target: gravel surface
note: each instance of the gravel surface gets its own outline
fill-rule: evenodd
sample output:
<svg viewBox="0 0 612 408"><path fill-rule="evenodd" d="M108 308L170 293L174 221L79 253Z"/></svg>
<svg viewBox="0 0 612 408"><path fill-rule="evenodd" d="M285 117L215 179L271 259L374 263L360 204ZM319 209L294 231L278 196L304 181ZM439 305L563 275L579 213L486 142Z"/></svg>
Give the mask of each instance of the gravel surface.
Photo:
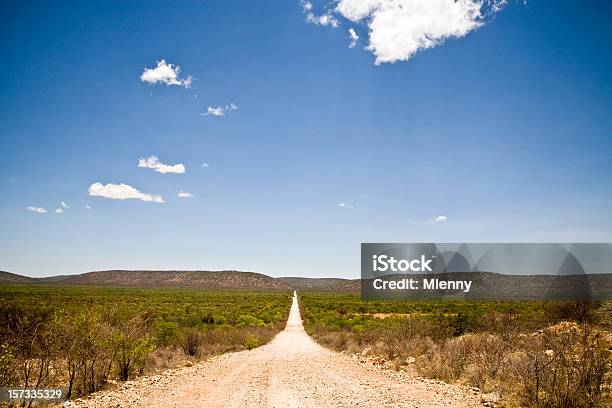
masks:
<svg viewBox="0 0 612 408"><path fill-rule="evenodd" d="M404 407L482 407L478 393L457 386L413 376L405 372L398 372L376 366L357 356L350 356L328 350L315 343L304 330L295 293L286 328L269 343L253 350L224 354L192 366L167 371L160 375L143 377L124 383L114 390L96 393L85 399L66 402L63 407L139 407L156 408L179 407Z"/></svg>

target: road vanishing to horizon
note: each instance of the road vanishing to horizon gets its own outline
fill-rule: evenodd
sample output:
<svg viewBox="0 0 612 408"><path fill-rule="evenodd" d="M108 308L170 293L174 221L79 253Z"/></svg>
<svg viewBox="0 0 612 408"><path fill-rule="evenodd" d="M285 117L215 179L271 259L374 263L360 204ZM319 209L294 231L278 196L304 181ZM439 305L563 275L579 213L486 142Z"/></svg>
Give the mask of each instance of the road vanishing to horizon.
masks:
<svg viewBox="0 0 612 408"><path fill-rule="evenodd" d="M99 392L86 399L66 402L64 407L117 408L218 407L230 408L249 407L302 407L306 408L323 407L481 407L478 397L464 388L424 379L359 363L347 355L328 350L316 343L304 330L299 308L297 292L294 292L286 327L269 343L253 350L229 353L214 357L189 367L166 371L161 375L144 377L127 383L116 390Z"/></svg>
<svg viewBox="0 0 612 408"><path fill-rule="evenodd" d="M612 407L612 216L612 73L612 0L577 1L477 0L274 0L56 1L4 0L0 2L0 277L0 406L53 406L59 408L325 408Z"/></svg>

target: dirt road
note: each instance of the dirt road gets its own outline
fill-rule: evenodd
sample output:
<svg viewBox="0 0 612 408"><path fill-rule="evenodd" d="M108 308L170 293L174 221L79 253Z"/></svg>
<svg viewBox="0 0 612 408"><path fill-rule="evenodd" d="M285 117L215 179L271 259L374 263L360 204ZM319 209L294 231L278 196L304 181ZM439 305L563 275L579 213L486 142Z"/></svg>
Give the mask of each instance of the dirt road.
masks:
<svg viewBox="0 0 612 408"><path fill-rule="evenodd" d="M476 396L456 386L414 378L408 375L361 364L348 356L327 350L314 342L304 330L295 292L286 328L267 345L248 351L225 354L187 368L169 371L159 376L151 376L132 381L113 391L99 393L86 400L66 403L69 407L139 407L156 408L179 407L408 407L482 407Z"/></svg>

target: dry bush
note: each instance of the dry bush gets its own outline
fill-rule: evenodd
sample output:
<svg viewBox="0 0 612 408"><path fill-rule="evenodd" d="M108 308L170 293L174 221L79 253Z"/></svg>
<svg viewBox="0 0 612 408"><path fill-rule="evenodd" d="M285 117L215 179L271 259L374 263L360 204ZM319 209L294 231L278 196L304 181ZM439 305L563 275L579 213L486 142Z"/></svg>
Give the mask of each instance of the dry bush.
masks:
<svg viewBox="0 0 612 408"><path fill-rule="evenodd" d="M112 354L117 368L119 379L125 381L134 376L142 374L147 354L155 349L149 334L149 329L147 320L144 316L138 315L130 318L128 320L122 319L115 323L107 343L107 347Z"/></svg>
<svg viewBox="0 0 612 408"><path fill-rule="evenodd" d="M354 354L363 352L364 349L358 341L354 338L350 336L345 340L346 346L346 351L349 353Z"/></svg>
<svg viewBox="0 0 612 408"><path fill-rule="evenodd" d="M506 360L506 384L512 385L510 391L514 393L522 405L528 407L563 407L568 408L605 406L606 401L610 402L610 389L606 385L610 381L611 359L609 349L610 345L602 333L588 324L579 325L566 324L549 328L531 338L522 338L519 352Z"/></svg>
<svg viewBox="0 0 612 408"><path fill-rule="evenodd" d="M461 376L461 382L471 386L475 386L484 391L493 391L497 388L499 383L498 379L503 367L505 356L509 349L507 343L502 340L499 336L483 333L467 337L465 341L470 343L469 350Z"/></svg>
<svg viewBox="0 0 612 408"><path fill-rule="evenodd" d="M181 347L171 346L167 346L165 347L161 347L148 354L145 364L146 372L154 372L180 366L185 364L187 357Z"/></svg>
<svg viewBox="0 0 612 408"><path fill-rule="evenodd" d="M462 374L469 356L473 352L474 344L469 335L450 339L440 345L432 342L427 352L416 359L416 367L419 372L425 376L442 380L446 382L453 382L458 380Z"/></svg>
<svg viewBox="0 0 612 408"><path fill-rule="evenodd" d="M15 357L12 345L4 341L0 346L0 386L5 388L15 383L16 381L17 375L14 362Z"/></svg>
<svg viewBox="0 0 612 408"><path fill-rule="evenodd" d="M595 323L597 316L596 310L599 304L588 300L577 300L573 301L549 301L544 304L544 314L550 323L555 323L561 321L574 321L582 323Z"/></svg>
<svg viewBox="0 0 612 408"><path fill-rule="evenodd" d="M224 325L222 326L206 329L189 328L184 331L181 346L186 355L201 358L212 355L215 355L227 352L253 348L265 344L270 341L279 330L277 325L235 326Z"/></svg>
<svg viewBox="0 0 612 408"><path fill-rule="evenodd" d="M212 329L203 332L202 337L202 346L201 355L214 355L236 350L241 348L241 346L244 342L245 338L245 329L237 329L231 326L224 326Z"/></svg>
<svg viewBox="0 0 612 408"><path fill-rule="evenodd" d="M61 347L62 352L57 356L67 381L67 397L84 395L99 390L109 379L113 361L112 355L105 345L106 340L110 334L111 330L110 326L103 320L101 315L90 310L86 310L72 315L57 316L53 324L58 328Z"/></svg>
<svg viewBox="0 0 612 408"><path fill-rule="evenodd" d="M395 361L403 365L407 361L409 357L414 357L414 358L422 356L435 347L434 341L429 337L424 337L417 335L407 338L403 338L400 334L389 333L387 337L384 337L384 341L377 341L371 345L372 352L377 355L384 357L385 359Z"/></svg>
<svg viewBox="0 0 612 408"><path fill-rule="evenodd" d="M441 344L431 344L425 354L416 359L416 367L421 374L448 382L458 382L477 387L486 392L495 391L525 407L563 407L567 408L604 406L610 397L610 390L605 384L609 383L611 366L610 353L607 349L611 345L605 339L602 332L595 330L590 324L580 325L565 323L545 330L535 335L516 335L508 343L499 336L484 333L467 335L450 339Z"/></svg>
<svg viewBox="0 0 612 408"><path fill-rule="evenodd" d="M338 331L322 330L318 330L313 334L317 342L328 348L338 351L346 351L349 344L355 344L354 335L353 333L347 330Z"/></svg>
<svg viewBox="0 0 612 408"><path fill-rule="evenodd" d="M196 356L199 352L200 347L202 343L202 335L198 329L193 327L190 327L185 330L183 334L182 343L182 347L185 354L189 356Z"/></svg>
<svg viewBox="0 0 612 408"><path fill-rule="evenodd" d="M66 387L68 398L80 397L99 390L114 379L125 380L141 374L146 370L174 367L184 364L186 358L190 360L214 354L254 347L266 343L280 330L286 302L284 297L258 294L253 296L266 310L255 311L242 308L226 311L224 305L237 296L243 300L247 294L214 294L195 292L184 293L186 305L176 303L175 295L164 292L138 292L139 297L146 295L147 299L130 299L132 292L97 290L90 298L90 289L41 288L40 298L33 302L29 296L40 291L37 287L24 289L21 297L12 296L16 288L10 288L11 296L0 301L0 387ZM191 307L191 299L203 300L212 310ZM182 350L183 345L194 357L186 357ZM235 325L225 325L225 321L236 321ZM183 327L195 327L184 332ZM100 299L106 300L105 304L99 304ZM214 311L228 313L216 315ZM132 307L133 300L138 307Z"/></svg>
<svg viewBox="0 0 612 408"><path fill-rule="evenodd" d="M17 384L24 387L36 388L51 385L53 380L52 375L52 362L59 348L57 338L57 332L49 323L52 318L51 314L43 310L28 309L9 307L0 310L0 342L2 354L0 356L0 381L7 386L13 386ZM31 405L33 401L28 401L27 406Z"/></svg>
<svg viewBox="0 0 612 408"><path fill-rule="evenodd" d="M612 302L568 301L493 303L461 305L459 314L444 305L433 305L432 309L440 308L441 313L407 314L397 319L391 312L382 319L364 317L365 307L352 315L326 312L324 301L314 298L310 300L315 308L310 310L306 323L307 330L319 343L334 350L357 351L369 348L371 353L394 363L397 368L414 361L414 367L424 376L476 387L487 393L494 392L510 407L612 407L612 368L611 364L612 344ZM473 312L464 306L474 307ZM376 310L374 304L369 310Z"/></svg>

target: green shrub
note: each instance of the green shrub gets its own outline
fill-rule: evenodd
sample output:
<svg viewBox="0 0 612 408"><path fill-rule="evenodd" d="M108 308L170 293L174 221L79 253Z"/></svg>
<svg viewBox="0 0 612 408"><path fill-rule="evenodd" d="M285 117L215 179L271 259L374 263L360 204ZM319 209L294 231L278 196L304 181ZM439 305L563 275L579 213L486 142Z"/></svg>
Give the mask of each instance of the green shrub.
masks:
<svg viewBox="0 0 612 408"><path fill-rule="evenodd" d="M181 332L177 323L173 322L159 321L155 324L154 331L154 335L155 343L160 347L171 345L177 343L181 336Z"/></svg>
<svg viewBox="0 0 612 408"><path fill-rule="evenodd" d="M245 337L245 339L243 343L244 347L248 350L258 347L260 342L258 338L250 334Z"/></svg>
<svg viewBox="0 0 612 408"><path fill-rule="evenodd" d="M364 302L355 294L302 293L301 304L306 331L319 343L334 350L360 353L367 348L369 353L383 360L394 362L395 368L411 363L421 375L477 387L486 392L493 392L502 396L504 407L557 408L612 407L612 342L612 302L462 301L443 300L419 301L386 301Z"/></svg>
<svg viewBox="0 0 612 408"><path fill-rule="evenodd" d="M284 327L290 304L286 292L219 291L49 286L45 285L25 286L0 286L0 386L34 387L59 386L66 388L69 398L80 397L99 390L111 379L124 380L138 375L151 368L157 368L183 362L185 353L199 357L252 347L265 343Z"/></svg>
<svg viewBox="0 0 612 408"><path fill-rule="evenodd" d="M264 321L250 315L240 315L237 320L236 323L237 326L257 326L262 327L265 325Z"/></svg>

